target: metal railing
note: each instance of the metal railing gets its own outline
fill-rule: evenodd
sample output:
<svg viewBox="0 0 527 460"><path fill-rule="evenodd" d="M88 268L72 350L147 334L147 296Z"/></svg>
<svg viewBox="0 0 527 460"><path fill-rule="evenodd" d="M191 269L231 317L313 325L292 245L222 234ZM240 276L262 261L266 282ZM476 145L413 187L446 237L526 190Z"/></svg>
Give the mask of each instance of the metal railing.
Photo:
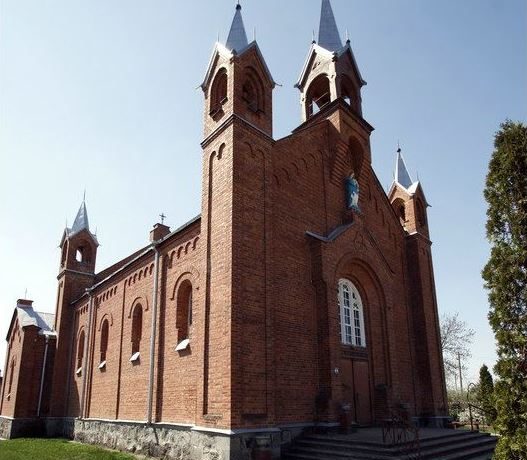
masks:
<svg viewBox="0 0 527 460"><path fill-rule="evenodd" d="M421 459L419 427L415 426L406 410L401 408L392 411L391 416L383 421L382 428L382 438L384 444L389 444L399 449L401 457L410 460L417 460Z"/></svg>

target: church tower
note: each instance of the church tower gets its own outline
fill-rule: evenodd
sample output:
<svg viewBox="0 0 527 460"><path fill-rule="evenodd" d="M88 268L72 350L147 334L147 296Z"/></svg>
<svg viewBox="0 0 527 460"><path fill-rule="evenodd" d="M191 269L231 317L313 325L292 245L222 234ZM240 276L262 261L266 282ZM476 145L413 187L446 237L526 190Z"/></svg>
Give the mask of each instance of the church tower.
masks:
<svg viewBox="0 0 527 460"><path fill-rule="evenodd" d="M409 173L403 157L401 148L398 148L394 176L394 180L388 194L389 200L396 213L403 228L410 234L418 233L429 239L429 234L426 210L428 206L422 187L419 181L413 181Z"/></svg>
<svg viewBox="0 0 527 460"><path fill-rule="evenodd" d="M55 321L55 330L57 334L51 403L51 416L67 416L67 408L68 369L70 364L70 349L72 341L72 332L74 328L74 314L71 303L83 295L87 289L93 285L95 276L95 267L98 244L96 236L90 231L88 215L85 201L83 200L72 227L64 230L60 245L61 255L58 279L58 288Z"/></svg>
<svg viewBox="0 0 527 460"><path fill-rule="evenodd" d="M241 7L238 3L226 44L216 43L202 86L204 94L204 123L202 197L202 240L205 244L206 258L202 271L206 276L204 299L203 389L197 415L206 423L216 420L218 426L241 426L248 421L246 417L266 417L265 379L260 378L262 364L265 360L265 338L260 332L265 322L265 298L266 282L264 265L267 255L266 205L271 148L274 142L272 135L272 92L275 84L256 41L248 42L242 17Z"/></svg>
<svg viewBox="0 0 527 460"><path fill-rule="evenodd" d="M388 193L389 200L406 234L406 249L407 271L409 283L409 305L413 320L413 336L415 352L416 386L419 390L416 403L419 414L424 416L446 412L446 393L443 365L437 304L432 258L432 253L426 209L428 205L423 189L419 181L413 181L409 173L400 148L398 148L393 182Z"/></svg>
<svg viewBox="0 0 527 460"><path fill-rule="evenodd" d="M366 84L361 75L351 47L351 42L348 38L343 46L331 5L330 0L323 0L322 4L318 43L314 40L308 54L308 57L296 86L301 92L302 120L306 121L316 114L325 106L339 98L345 100L356 114L362 117L362 109L361 88Z"/></svg>

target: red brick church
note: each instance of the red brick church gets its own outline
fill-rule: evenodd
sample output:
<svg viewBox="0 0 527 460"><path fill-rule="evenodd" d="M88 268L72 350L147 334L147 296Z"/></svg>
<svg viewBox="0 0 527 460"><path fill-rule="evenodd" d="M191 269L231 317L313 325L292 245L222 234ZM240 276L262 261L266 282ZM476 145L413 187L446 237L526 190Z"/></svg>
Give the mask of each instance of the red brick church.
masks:
<svg viewBox="0 0 527 460"><path fill-rule="evenodd" d="M11 322L0 406L0 438L31 434L64 435L114 448L174 458L246 459L256 442L266 438L277 458L282 447L307 427L337 427L345 421L363 425L376 425L396 410L404 410L420 425L441 426L446 419L446 398L426 200L421 184L411 179L399 150L393 184L386 194L371 166L370 136L374 128L362 117L361 88L365 84L349 42L341 41L329 0L323 0L318 42L313 43L297 84L303 111L301 124L286 138L273 139L273 78L256 41L248 42L238 4L226 44L216 43L202 86L204 97L204 137L202 143L202 214L174 231L161 223L153 226L149 244L100 272L95 271L99 243L90 228L85 202L81 206L73 225L62 233L56 315L38 313L29 300L18 300Z"/></svg>

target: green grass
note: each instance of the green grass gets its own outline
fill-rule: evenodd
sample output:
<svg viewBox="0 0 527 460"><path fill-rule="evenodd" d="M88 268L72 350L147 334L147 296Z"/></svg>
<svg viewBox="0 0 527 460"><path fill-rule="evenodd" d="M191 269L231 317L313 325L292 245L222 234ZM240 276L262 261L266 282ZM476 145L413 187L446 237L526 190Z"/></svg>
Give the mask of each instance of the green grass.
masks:
<svg viewBox="0 0 527 460"><path fill-rule="evenodd" d="M5 460L91 460L95 459L100 460L137 460L137 457L117 452L77 443L62 439L14 439L16 440L0 441L0 459Z"/></svg>

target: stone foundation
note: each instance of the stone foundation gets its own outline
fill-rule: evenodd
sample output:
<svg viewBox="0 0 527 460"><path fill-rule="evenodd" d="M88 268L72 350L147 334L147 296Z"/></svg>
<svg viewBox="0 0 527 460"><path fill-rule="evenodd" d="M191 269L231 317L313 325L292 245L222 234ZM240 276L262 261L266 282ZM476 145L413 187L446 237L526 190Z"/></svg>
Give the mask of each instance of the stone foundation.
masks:
<svg viewBox="0 0 527 460"><path fill-rule="evenodd" d="M147 425L141 422L64 418L30 419L14 419L0 416L0 437L8 439L18 437L65 437L80 442L165 460L251 460L257 457L258 452L262 453L262 458L280 459L281 453L287 450L292 441L306 430L312 428L314 424L304 424L288 425L274 428L227 430L205 428L188 425L158 424Z"/></svg>
<svg viewBox="0 0 527 460"><path fill-rule="evenodd" d="M24 419L26 418L12 418L0 416L0 438L8 439L20 437L38 437L45 436L45 426L43 420L32 418Z"/></svg>
<svg viewBox="0 0 527 460"><path fill-rule="evenodd" d="M76 441L103 446L108 448L156 458L162 458L168 460L252 460L254 451L260 449L271 453L273 459L280 459L281 429L249 430L216 430L190 426L163 424L148 425L136 422L96 420L75 420L74 438Z"/></svg>

